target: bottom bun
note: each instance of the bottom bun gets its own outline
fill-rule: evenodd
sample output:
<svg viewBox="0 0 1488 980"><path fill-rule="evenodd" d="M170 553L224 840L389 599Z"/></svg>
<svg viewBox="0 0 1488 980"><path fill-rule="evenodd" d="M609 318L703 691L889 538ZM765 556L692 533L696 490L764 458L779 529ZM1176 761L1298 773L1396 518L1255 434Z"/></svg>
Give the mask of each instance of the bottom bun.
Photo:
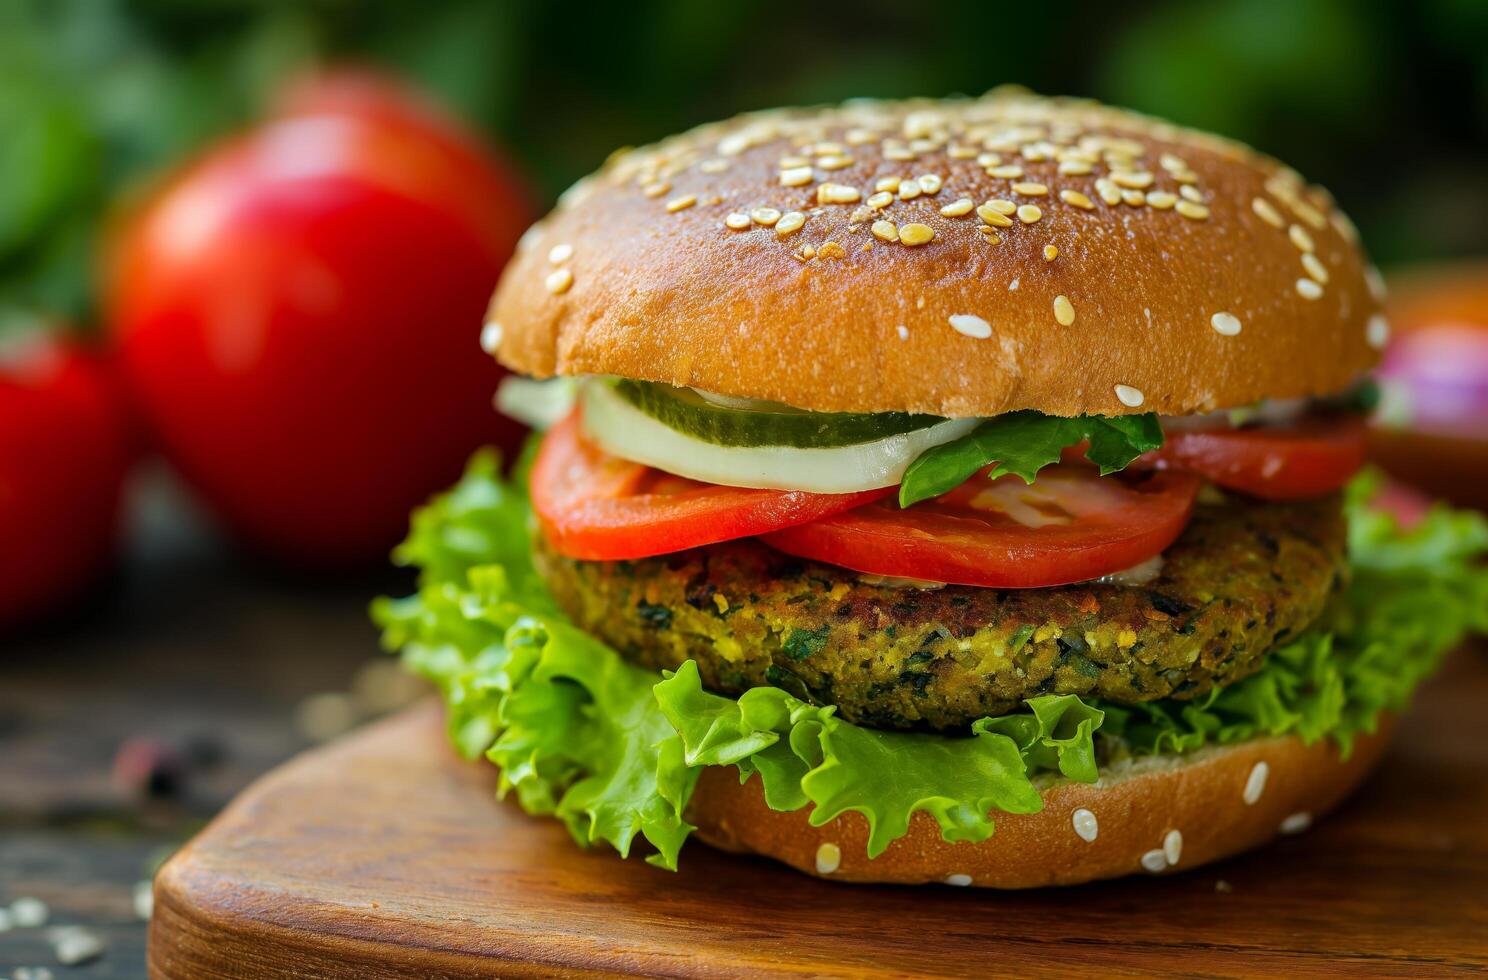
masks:
<svg viewBox="0 0 1488 980"><path fill-rule="evenodd" d="M995 814L996 832L983 842L946 842L930 814L916 811L905 834L874 860L866 857L867 823L862 815L851 811L817 828L808 824L809 809L781 813L767 807L757 777L741 785L733 768L709 767L702 772L687 814L701 840L724 850L762 854L815 876L864 883L943 883L1006 889L1075 884L1137 873L1161 873L1191 869L1257 846L1282 833L1298 833L1335 806L1363 780L1384 749L1394 718L1381 717L1378 732L1356 738L1351 756L1344 760L1329 739L1308 746L1296 737L1266 738L1179 755L1153 756L1107 767L1095 785L1056 780L1042 790L1044 807L1038 814Z"/></svg>

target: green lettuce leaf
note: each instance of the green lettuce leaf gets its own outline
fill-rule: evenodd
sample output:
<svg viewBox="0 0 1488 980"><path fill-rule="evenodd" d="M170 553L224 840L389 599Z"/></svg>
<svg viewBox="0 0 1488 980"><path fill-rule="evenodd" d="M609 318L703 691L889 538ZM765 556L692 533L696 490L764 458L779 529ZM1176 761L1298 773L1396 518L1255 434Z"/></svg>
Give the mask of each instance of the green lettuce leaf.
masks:
<svg viewBox="0 0 1488 980"><path fill-rule="evenodd" d="M1040 469L1059 460L1064 449L1088 440L1087 459L1101 467L1102 475L1121 470L1142 453L1162 447L1164 437L1156 414L1117 417L1085 416L1070 418L1050 416L1030 410L1007 413L985 421L965 436L924 452L907 468L900 486L899 501L902 507L949 492L988 464L996 463L990 478L1013 473L1031 484Z"/></svg>
<svg viewBox="0 0 1488 980"><path fill-rule="evenodd" d="M904 834L915 811L929 812L947 840L983 840L993 833L995 812L1035 812L1042 806L1037 787L1054 778L1095 781L1102 766L1124 756L1186 751L1268 735L1294 734L1309 742L1330 737L1347 753L1358 734L1374 730L1381 712L1402 710L1417 685L1466 631L1488 631L1488 525L1479 517L1438 507L1410 531L1367 507L1374 481L1358 480L1348 499L1354 578L1329 629L1315 628L1272 652L1259 673L1198 700L1116 705L1056 694L1029 699L1023 711L979 721L963 736L881 731L856 726L776 688L755 688L734 699L704 690L695 663L663 675L634 666L563 618L531 566L529 507L520 486L502 481L494 456L478 455L459 484L421 510L396 558L421 569L419 591L406 599L379 599L372 608L387 645L438 686L445 700L451 739L466 756L485 755L501 769L500 788L532 813L556 815L582 845L603 841L627 855L638 835L649 842L652 862L671 869L692 827L683 818L698 775L704 766L734 766L741 780L759 779L768 806L784 812L806 808L817 826L851 810L868 820L870 857Z"/></svg>

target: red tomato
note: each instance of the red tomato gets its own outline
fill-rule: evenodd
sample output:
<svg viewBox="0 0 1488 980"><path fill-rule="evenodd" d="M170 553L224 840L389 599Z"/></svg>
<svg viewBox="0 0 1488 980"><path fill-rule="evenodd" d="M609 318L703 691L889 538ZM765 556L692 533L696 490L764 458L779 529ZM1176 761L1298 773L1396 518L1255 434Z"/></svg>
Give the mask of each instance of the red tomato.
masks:
<svg viewBox="0 0 1488 980"><path fill-rule="evenodd" d="M992 481L976 476L948 494L901 510L894 501L885 501L762 536L765 541L782 551L872 574L987 587L1035 588L1087 580L1129 568L1162 552L1186 527L1201 480L1185 472L1159 473L1140 481L1100 476L1094 467L1062 462L1041 471L1033 485L1011 475Z"/></svg>
<svg viewBox="0 0 1488 980"><path fill-rule="evenodd" d="M132 458L131 431L119 385L105 362L65 342L29 334L0 345L0 626L39 617L92 582L109 560L115 543L121 488Z"/></svg>
<svg viewBox="0 0 1488 980"><path fill-rule="evenodd" d="M552 547L571 558L598 560L623 560L670 553L693 547L760 534L847 510L889 495L894 488L847 494L820 494L797 491L733 488L694 481L612 456L579 438L576 414L547 432L531 473L530 488L534 511Z"/></svg>
<svg viewBox="0 0 1488 980"><path fill-rule="evenodd" d="M521 430L492 411L491 398L502 371L476 348L482 313L504 263L532 215L526 196L508 171L440 119L421 115L415 102L390 100L302 107L212 151L169 183L125 224L113 250L105 301L131 382L166 453L225 519L256 546L281 557L317 566L355 563L379 557L405 531L407 510L458 477L466 455L486 442L514 451Z"/></svg>
<svg viewBox="0 0 1488 980"><path fill-rule="evenodd" d="M1324 495L1342 488L1364 463L1366 446L1363 420L1329 418L1301 422L1293 425L1230 430L1170 432L1162 448L1141 458L1135 466L1162 469L1180 469L1198 474L1221 486L1269 500L1296 500Z"/></svg>

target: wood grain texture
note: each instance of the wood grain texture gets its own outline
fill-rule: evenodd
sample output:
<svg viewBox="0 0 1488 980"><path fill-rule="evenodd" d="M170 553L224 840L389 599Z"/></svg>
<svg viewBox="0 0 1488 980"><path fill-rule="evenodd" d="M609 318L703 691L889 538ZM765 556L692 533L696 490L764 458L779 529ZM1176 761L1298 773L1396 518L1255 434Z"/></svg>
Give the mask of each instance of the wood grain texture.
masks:
<svg viewBox="0 0 1488 980"><path fill-rule="evenodd" d="M293 762L259 781L167 866L158 878L149 953L153 975L164 978L560 976L580 973L697 976L764 974L869 976L1015 974L1396 975L1476 973L1488 967L1488 744L1483 719L1488 700L1488 663L1480 649L1463 651L1423 693L1379 772L1350 803L1310 832L1209 868L1161 878L1132 878L1074 889L991 894L950 888L861 887L805 878L769 862L689 846L677 875L573 846L562 827L493 801L491 767L458 761L446 746L438 709L427 705Z"/></svg>

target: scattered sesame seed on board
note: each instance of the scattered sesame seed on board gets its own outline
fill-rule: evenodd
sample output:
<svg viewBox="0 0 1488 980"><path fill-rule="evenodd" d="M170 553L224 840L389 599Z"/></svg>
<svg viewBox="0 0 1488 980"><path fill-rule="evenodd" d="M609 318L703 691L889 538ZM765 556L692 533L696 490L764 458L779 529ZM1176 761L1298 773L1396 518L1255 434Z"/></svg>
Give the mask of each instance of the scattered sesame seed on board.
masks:
<svg viewBox="0 0 1488 980"><path fill-rule="evenodd" d="M1222 336L1235 336L1242 332L1242 323L1237 317L1230 313L1221 311L1213 314L1210 319L1213 329Z"/></svg>
<svg viewBox="0 0 1488 980"><path fill-rule="evenodd" d="M916 246L925 244L935 239L935 231L929 226L919 223L911 223L900 227L899 234L901 243L908 246Z"/></svg>
<svg viewBox="0 0 1488 980"><path fill-rule="evenodd" d="M1072 303L1067 296L1061 294L1056 296L1053 302L1054 317L1059 324L1066 327L1071 325L1075 322L1076 314Z"/></svg>
<svg viewBox="0 0 1488 980"><path fill-rule="evenodd" d="M548 275L545 280L545 287L549 293L556 295L567 292L573 284L573 275L568 269L558 269Z"/></svg>
<svg viewBox="0 0 1488 980"><path fill-rule="evenodd" d="M986 339L992 337L992 327L986 320L978 316L970 314L955 314L948 318L950 325L958 332L966 336L978 339Z"/></svg>

